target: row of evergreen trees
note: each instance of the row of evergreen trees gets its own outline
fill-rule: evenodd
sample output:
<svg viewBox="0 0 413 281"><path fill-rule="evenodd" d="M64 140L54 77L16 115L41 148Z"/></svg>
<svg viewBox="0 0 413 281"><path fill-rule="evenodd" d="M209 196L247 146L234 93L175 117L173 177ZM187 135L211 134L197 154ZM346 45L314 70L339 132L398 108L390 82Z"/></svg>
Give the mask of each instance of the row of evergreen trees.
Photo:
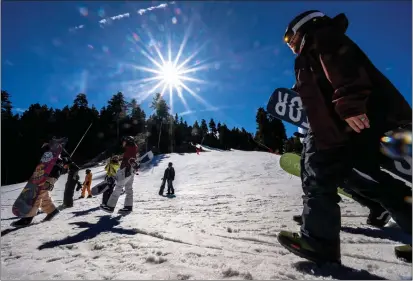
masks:
<svg viewBox="0 0 413 281"><path fill-rule="evenodd" d="M169 113L169 106L159 93L154 96L151 106L153 113L148 117L135 100L127 101L121 92L114 95L100 111L89 105L86 94L78 94L74 100L72 106L66 106L61 109L54 109L46 105L32 104L27 110L20 114L14 114L10 95L2 89L1 94L1 117L2 121L1 158L1 185L25 181L29 178L40 157L40 148L43 143L49 141L52 136L63 137L68 137L69 141L65 148L68 152L72 152L89 126L92 125L71 159L80 165L94 158L105 150L115 154L121 152L120 140L122 136L129 135L136 136L139 141L140 151L152 150L156 153L185 152L191 152L196 150L189 143L198 143L223 149L229 149L273 151L280 153L287 151L299 151L296 138L287 139L283 123L275 118L271 118L263 108L258 109L256 118L257 130L254 136L243 128L235 128L229 129L225 123L217 122L211 118L208 123L204 119L189 126L177 113L173 117Z"/></svg>

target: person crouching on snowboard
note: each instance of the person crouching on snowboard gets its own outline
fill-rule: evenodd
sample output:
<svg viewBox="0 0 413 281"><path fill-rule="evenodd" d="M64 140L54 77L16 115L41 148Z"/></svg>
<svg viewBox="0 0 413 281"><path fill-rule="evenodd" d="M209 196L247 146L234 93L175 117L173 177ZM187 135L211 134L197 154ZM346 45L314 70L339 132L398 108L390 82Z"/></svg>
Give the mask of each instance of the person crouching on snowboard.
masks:
<svg viewBox="0 0 413 281"><path fill-rule="evenodd" d="M122 144L124 148L124 152L121 165L119 169L116 174L116 184L112 193L106 204L99 206L102 210L109 213L113 213L115 207L120 196L122 192L123 187L125 187L125 195L124 208L120 209L119 213L123 214L127 214L131 212L133 207L133 190L134 172L134 168L132 167L135 163L136 156L138 152L138 147L133 137L132 136L128 136L123 138Z"/></svg>
<svg viewBox="0 0 413 281"><path fill-rule="evenodd" d="M92 174L90 169L86 169L85 179L82 186L82 192L80 197L78 199L85 198L86 194L86 190L87 188L88 196L87 198L92 198L91 189L92 178Z"/></svg>
<svg viewBox="0 0 413 281"><path fill-rule="evenodd" d="M303 201L302 225L300 233L281 231L277 237L280 244L291 252L301 257L317 263L332 262L341 264L340 237L341 224L339 203L340 197L337 193L337 187L344 181L350 179L354 181L350 188L362 195L379 203L390 212L391 216L405 232L412 233L412 214L411 205L405 202L404 198L411 195L411 188L401 181L380 169L380 138L388 131L402 125L411 123L412 109L401 94L392 84L372 63L357 45L345 35L348 25L348 19L343 13L331 18L318 11L313 10L302 13L292 20L287 29L283 39L296 56L295 60L296 92L300 95L311 127L304 140L301 162L302 186L304 194Z"/></svg>
<svg viewBox="0 0 413 281"><path fill-rule="evenodd" d="M25 217L10 224L15 227L23 227L27 226L32 222L34 217L38 214L39 208L42 212L47 214L43 221L49 221L53 219L59 212L59 211L54 204L50 195L50 191L52 191L56 182L62 173L63 169L64 161L59 158L56 162L51 171L44 184L40 188L39 193L36 200L33 205L29 214ZM42 149L43 153L47 152L49 149L48 145L43 145Z"/></svg>
<svg viewBox="0 0 413 281"><path fill-rule="evenodd" d="M106 174L105 180L109 186L107 190L105 190L102 196L102 202L101 206L105 206L107 203L112 193L116 183L116 174L120 167L118 155L117 157L116 155L111 158L109 163L105 166Z"/></svg>
<svg viewBox="0 0 413 281"><path fill-rule="evenodd" d="M169 162L168 166L165 170L164 175L162 179L163 183L162 181L161 187L159 193L159 195L163 196L164 188L165 188L165 184L167 181L168 187L167 195L174 195L173 181L175 177L175 171L173 167L171 166L173 165L172 162Z"/></svg>

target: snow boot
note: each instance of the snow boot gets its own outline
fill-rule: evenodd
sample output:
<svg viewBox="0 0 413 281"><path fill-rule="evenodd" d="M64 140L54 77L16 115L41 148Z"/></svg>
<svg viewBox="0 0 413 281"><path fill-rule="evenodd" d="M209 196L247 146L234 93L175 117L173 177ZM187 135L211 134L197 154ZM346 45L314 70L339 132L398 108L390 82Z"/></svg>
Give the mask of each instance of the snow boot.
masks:
<svg viewBox="0 0 413 281"><path fill-rule="evenodd" d="M383 211L381 210L378 212L371 210L367 220L367 224L375 227L380 228L384 227L389 221L391 218L391 217L390 213L386 210Z"/></svg>
<svg viewBox="0 0 413 281"><path fill-rule="evenodd" d="M310 238L304 238L298 233L291 232L287 231L281 231L277 237L280 244L292 253L305 259L309 260L318 264L323 264L328 263L337 264L341 265L340 252L340 242L338 241L336 245L324 243L320 241L311 240L314 242L309 244Z"/></svg>
<svg viewBox="0 0 413 281"><path fill-rule="evenodd" d="M106 205L102 204L100 205L100 209L108 213L113 213L114 211L114 207L110 207Z"/></svg>
<svg viewBox="0 0 413 281"><path fill-rule="evenodd" d="M26 218L22 218L19 220L11 223L11 226L18 228L26 227L30 225L33 219L33 217L24 217Z"/></svg>
<svg viewBox="0 0 413 281"><path fill-rule="evenodd" d="M43 220L43 222L49 221L53 219L60 211L56 208L55 210L46 216Z"/></svg>
<svg viewBox="0 0 413 281"><path fill-rule="evenodd" d="M302 215L294 215L293 218L294 221L296 222L300 225L301 225L303 224Z"/></svg>
<svg viewBox="0 0 413 281"><path fill-rule="evenodd" d="M87 199L88 198L93 198L93 196L92 195L88 195Z"/></svg>
<svg viewBox="0 0 413 281"><path fill-rule="evenodd" d="M412 263L412 246L411 244L409 245L403 245L395 247L395 253L396 257L405 261L409 263Z"/></svg>
<svg viewBox="0 0 413 281"><path fill-rule="evenodd" d="M83 196L79 196L78 200L79 199L81 199L85 197Z"/></svg>
<svg viewBox="0 0 413 281"><path fill-rule="evenodd" d="M132 211L132 206L125 206L125 207L119 210L118 211L119 214L126 215L131 213Z"/></svg>

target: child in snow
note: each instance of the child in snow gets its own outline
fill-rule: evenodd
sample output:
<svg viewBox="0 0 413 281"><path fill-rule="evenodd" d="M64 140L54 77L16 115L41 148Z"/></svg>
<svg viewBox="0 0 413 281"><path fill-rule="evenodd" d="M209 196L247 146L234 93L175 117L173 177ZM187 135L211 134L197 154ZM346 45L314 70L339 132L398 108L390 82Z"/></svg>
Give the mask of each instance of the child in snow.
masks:
<svg viewBox="0 0 413 281"><path fill-rule="evenodd" d="M113 192L105 205L102 204L100 208L104 211L109 213L113 213L115 207L124 187L126 195L124 203L124 208L120 209L119 213L123 214L127 214L132 211L133 203L133 185L135 169L137 167L136 160L136 156L138 152L138 147L133 137L132 136L128 136L123 138L122 144L125 150L124 151L122 162L120 167L116 174L116 184Z"/></svg>
<svg viewBox="0 0 413 281"><path fill-rule="evenodd" d="M114 155L110 160L109 163L105 166L106 174L105 180L107 183L109 187L103 194L102 198L102 202L101 206L105 206L111 195L113 191L116 181L116 174L120 167L119 160L118 156Z"/></svg>
<svg viewBox="0 0 413 281"><path fill-rule="evenodd" d="M159 193L159 195L163 196L163 193L165 186L166 181L168 185L168 187L167 195L174 195L174 190L173 185L172 183L175 177L175 171L173 167L171 166L173 165L172 162L169 162L168 166L165 170L164 175L162 179L163 183L162 181L161 187Z"/></svg>
<svg viewBox="0 0 413 281"><path fill-rule="evenodd" d="M81 196L78 198L85 198L86 189L87 189L88 195L87 199L88 198L92 198L91 189L92 178L92 174L90 169L86 169L86 173L85 178L83 185Z"/></svg>

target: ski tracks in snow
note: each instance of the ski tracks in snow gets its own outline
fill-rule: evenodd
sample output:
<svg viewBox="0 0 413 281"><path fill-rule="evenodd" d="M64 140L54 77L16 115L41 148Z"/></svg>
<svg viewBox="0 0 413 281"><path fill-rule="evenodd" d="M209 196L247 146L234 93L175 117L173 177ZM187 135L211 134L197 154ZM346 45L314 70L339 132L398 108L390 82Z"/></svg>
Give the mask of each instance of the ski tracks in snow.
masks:
<svg viewBox="0 0 413 281"><path fill-rule="evenodd" d="M207 153L179 155L174 153L166 160L158 163L158 169L144 171L134 178L134 212L128 216L108 215L97 208L102 197L77 200L73 208L63 210L53 221L17 230L1 237L1 279L179 279L343 279L375 279L382 278L399 279L411 276L411 266L398 260L393 256L393 247L406 239L395 229L385 231L372 229L365 225L367 210L350 200L345 199L341 204L343 217L343 230L341 234L343 261L349 268L335 269L326 268L318 269L290 253L279 245L275 236L283 229L299 230L298 226L292 221L292 216L301 212L301 189L299 179L291 177L280 170L278 164L279 156L267 153L234 151L226 152L211 151ZM177 175L174 183L177 198L168 198L157 195L164 169L169 161L173 162ZM11 206L21 189L14 186L2 187L2 230L7 229L12 221ZM62 176L53 192L54 201L61 201L66 178ZM117 207L122 207L125 196L121 196ZM92 173L102 171L102 167L92 168ZM38 215L34 221L40 221L45 215ZM98 179L91 184L99 184Z"/></svg>

